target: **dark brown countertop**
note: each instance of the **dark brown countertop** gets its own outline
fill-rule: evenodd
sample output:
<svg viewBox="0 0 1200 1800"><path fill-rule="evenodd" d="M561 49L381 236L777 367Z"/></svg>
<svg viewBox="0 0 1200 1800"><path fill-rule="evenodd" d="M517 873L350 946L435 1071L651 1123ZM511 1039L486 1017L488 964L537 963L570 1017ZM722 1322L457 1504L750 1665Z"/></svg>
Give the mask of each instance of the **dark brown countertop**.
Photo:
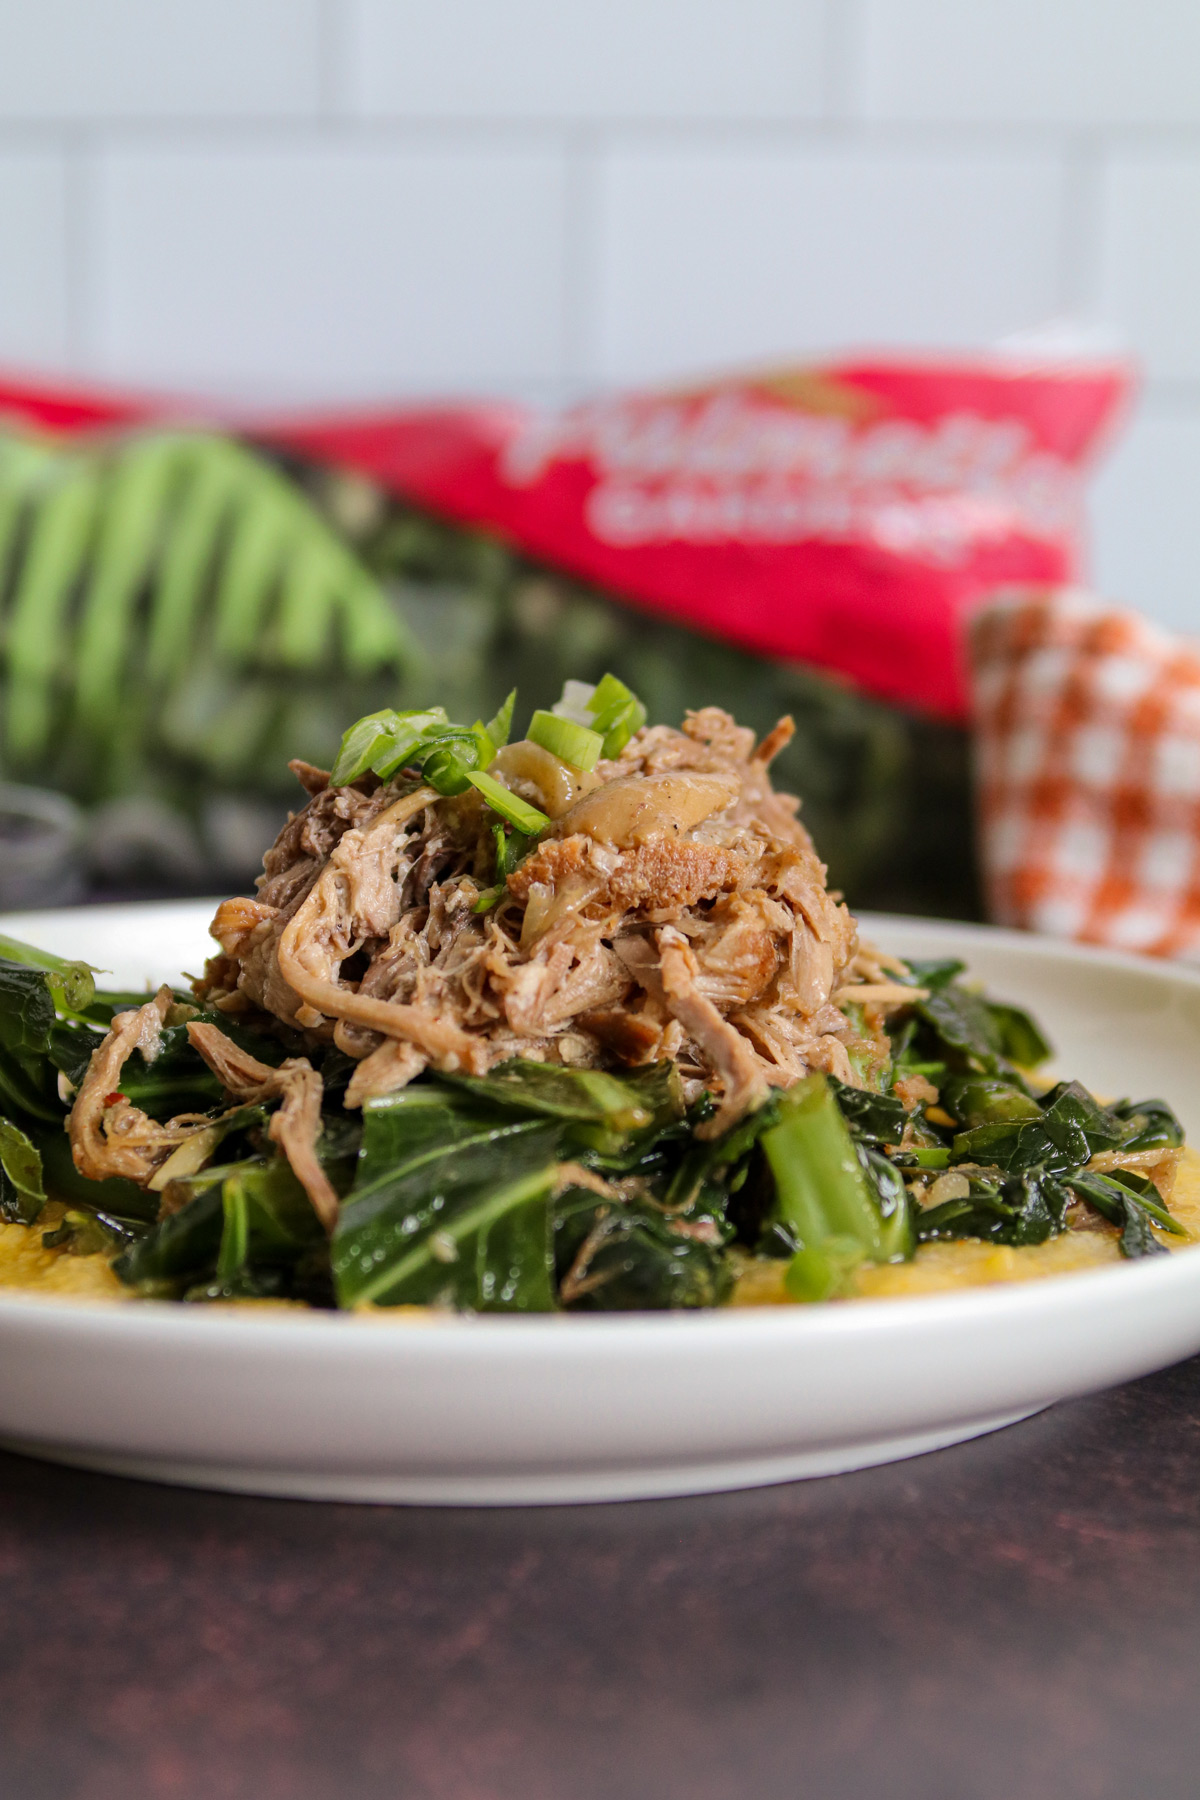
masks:
<svg viewBox="0 0 1200 1800"><path fill-rule="evenodd" d="M0 1790L7 1800L543 1800L1194 1800L1200 1792L1200 1359L1122 1390L1062 1407L987 1439L880 1470L736 1495L594 1508L454 1512L263 1501L151 1487L0 1456Z"/></svg>

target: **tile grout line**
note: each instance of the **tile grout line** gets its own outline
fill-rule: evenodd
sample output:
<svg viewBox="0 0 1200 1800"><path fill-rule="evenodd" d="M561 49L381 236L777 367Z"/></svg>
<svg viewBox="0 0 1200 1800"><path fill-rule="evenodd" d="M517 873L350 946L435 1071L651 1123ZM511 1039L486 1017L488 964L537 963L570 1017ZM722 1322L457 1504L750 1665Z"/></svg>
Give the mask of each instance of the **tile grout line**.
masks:
<svg viewBox="0 0 1200 1800"><path fill-rule="evenodd" d="M285 148L320 138L322 126L349 145L376 148L453 143L562 143L565 134L614 137L631 147L797 149L850 148L881 154L1069 154L1085 142L1099 154L1173 154L1190 161L1200 158L1200 127L1153 131L1123 127L926 120L910 121L841 116L793 117L657 118L619 113L592 121L561 115L514 117L495 115L369 116L353 111L346 93L350 73L338 65L343 52L332 48L321 57L324 76L318 114L262 117L234 114L181 118L90 115L77 118L30 120L0 119L0 152L61 147L81 134L101 134L119 149L181 147L238 151L259 144Z"/></svg>

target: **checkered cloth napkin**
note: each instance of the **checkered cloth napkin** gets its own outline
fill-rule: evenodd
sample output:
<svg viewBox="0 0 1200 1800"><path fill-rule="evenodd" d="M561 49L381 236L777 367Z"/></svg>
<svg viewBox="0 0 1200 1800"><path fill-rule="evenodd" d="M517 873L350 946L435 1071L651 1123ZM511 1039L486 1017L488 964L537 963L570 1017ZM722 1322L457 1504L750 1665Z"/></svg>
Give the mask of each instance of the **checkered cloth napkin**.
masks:
<svg viewBox="0 0 1200 1800"><path fill-rule="evenodd" d="M996 922L1133 951L1200 961L1200 652L1129 612L1109 609L1079 590L1055 589L1015 593L987 604L973 616L969 634L982 854L990 914Z"/></svg>

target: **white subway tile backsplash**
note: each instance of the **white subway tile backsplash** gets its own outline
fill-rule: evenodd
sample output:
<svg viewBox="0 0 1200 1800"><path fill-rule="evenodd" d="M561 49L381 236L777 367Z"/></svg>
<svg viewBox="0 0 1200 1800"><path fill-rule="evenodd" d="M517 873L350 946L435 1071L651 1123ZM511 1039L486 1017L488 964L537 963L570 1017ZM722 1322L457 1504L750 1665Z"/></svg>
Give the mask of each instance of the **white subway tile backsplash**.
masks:
<svg viewBox="0 0 1200 1800"><path fill-rule="evenodd" d="M69 361L65 168L63 158L55 153L0 152L0 364L11 368L24 362L49 368Z"/></svg>
<svg viewBox="0 0 1200 1800"><path fill-rule="evenodd" d="M49 0L0 0L0 119L154 118L303 115L315 112L319 98L320 0Z"/></svg>
<svg viewBox="0 0 1200 1800"><path fill-rule="evenodd" d="M565 176L557 155L509 148L327 148L112 152L101 163L95 237L97 312L92 360L108 374L212 390L348 395L506 385L557 379L562 374Z"/></svg>
<svg viewBox="0 0 1200 1800"><path fill-rule="evenodd" d="M866 0L857 96L868 118L1066 124L1200 124L1200 6L1193 0L920 0Z"/></svg>
<svg viewBox="0 0 1200 1800"><path fill-rule="evenodd" d="M1166 378L1200 378L1200 154L1156 154L1116 156L1108 169L1104 185L1100 305L1107 317L1122 328L1153 375Z"/></svg>
<svg viewBox="0 0 1200 1800"><path fill-rule="evenodd" d="M624 148L607 159L600 173L599 293L594 373L613 380L629 380L834 346L979 344L1051 314L1057 305L1062 192L1060 170L1051 158L961 151L954 159L904 150L836 149L787 150L772 146L753 149Z"/></svg>
<svg viewBox="0 0 1200 1800"><path fill-rule="evenodd" d="M825 0L569 0L436 0L350 0L352 84L356 107L372 115L416 117L726 119L811 117L819 112L822 101Z"/></svg>
<svg viewBox="0 0 1200 1800"><path fill-rule="evenodd" d="M1097 578L1104 589L1200 637L1200 0L503 0L0 0L0 366L87 367L119 379L256 398L498 390L552 397L603 381L651 381L732 364L856 346L973 346L1076 305L1119 330L1160 385L1100 476L1095 496Z"/></svg>
<svg viewBox="0 0 1200 1800"><path fill-rule="evenodd" d="M1151 410L1136 420L1098 476L1093 495L1094 538L1092 563L1094 584L1107 597L1136 608L1166 627L1200 639L1200 416L1163 416Z"/></svg>

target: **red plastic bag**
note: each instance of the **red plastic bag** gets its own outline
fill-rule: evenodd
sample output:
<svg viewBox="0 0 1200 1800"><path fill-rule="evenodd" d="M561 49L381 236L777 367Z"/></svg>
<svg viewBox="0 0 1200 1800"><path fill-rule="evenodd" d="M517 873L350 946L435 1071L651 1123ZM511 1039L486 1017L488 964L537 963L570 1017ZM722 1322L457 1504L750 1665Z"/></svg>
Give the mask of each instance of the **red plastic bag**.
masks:
<svg viewBox="0 0 1200 1800"><path fill-rule="evenodd" d="M1130 387L1123 364L1031 369L997 358L956 363L857 362L731 378L693 389L627 394L548 414L511 406L418 407L283 420L221 420L274 445L361 471L449 519L495 530L528 553L642 607L759 654L803 662L843 677L875 696L940 718L964 720L969 709L963 622L972 605L1001 585L1069 582L1080 575L1084 479ZM63 430L177 417L181 408L0 386L0 408Z"/></svg>

